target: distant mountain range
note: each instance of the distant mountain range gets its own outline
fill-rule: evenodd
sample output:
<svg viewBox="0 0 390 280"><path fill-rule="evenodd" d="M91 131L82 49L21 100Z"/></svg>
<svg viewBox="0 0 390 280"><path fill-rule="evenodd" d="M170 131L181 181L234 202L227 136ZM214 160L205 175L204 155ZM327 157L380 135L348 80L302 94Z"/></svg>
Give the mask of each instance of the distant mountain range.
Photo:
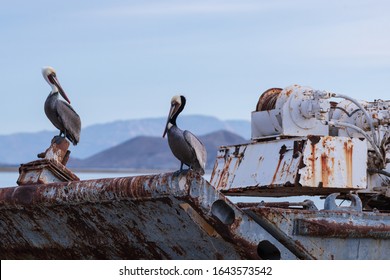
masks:
<svg viewBox="0 0 390 280"><path fill-rule="evenodd" d="M169 148L167 140L161 137L143 136L139 136L87 158L83 160L71 160L68 164L69 167L74 168L120 169L120 168L131 169L145 169L168 170L177 170L180 166L180 162L174 157ZM218 148L223 145L240 144L245 142L245 139L237 135L227 131L219 131L204 135L199 137L206 147L207 153L207 158L206 169L210 170L213 168Z"/></svg>
<svg viewBox="0 0 390 280"><path fill-rule="evenodd" d="M151 154L159 147L166 151L170 152L166 142L168 140L161 137L166 123L166 118L149 118L136 120L119 121L103 124L97 124L82 128L80 143L76 146L70 146L72 160L69 164L84 166L88 163L97 162L97 158L108 151L112 148L122 147L131 142L136 144L146 139L150 140L149 147L142 149ZM4 164L16 164L25 163L37 159L37 154L46 150L49 145L51 140L58 132L54 130L31 133L19 133L8 135L0 135L0 162ZM178 120L178 127L189 130L198 136L209 134L218 131L228 131L236 134L244 139L250 139L250 121L238 120L223 121L211 116L191 115L182 115ZM158 159L154 154L153 158L157 163ZM220 145L228 144L221 140ZM132 153L137 153L139 150L132 150ZM128 162L125 166L134 166ZM170 155L174 163L175 159ZM154 144L157 145L155 149Z"/></svg>

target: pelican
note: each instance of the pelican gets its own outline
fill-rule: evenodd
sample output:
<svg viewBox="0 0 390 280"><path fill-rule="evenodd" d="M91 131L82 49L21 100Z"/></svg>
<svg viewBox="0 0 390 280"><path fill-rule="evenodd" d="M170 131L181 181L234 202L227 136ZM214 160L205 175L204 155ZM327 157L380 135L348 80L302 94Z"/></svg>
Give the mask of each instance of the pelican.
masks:
<svg viewBox="0 0 390 280"><path fill-rule="evenodd" d="M45 102L44 109L45 113L48 118L56 128L60 130L59 136L63 136L67 138L75 145L79 142L81 126L81 122L79 116L71 106L69 98L68 98L57 79L55 70L51 66L47 66L42 69L42 74L44 78L48 83L52 89L50 93ZM59 99L59 93L67 101L65 102Z"/></svg>
<svg viewBox="0 0 390 280"><path fill-rule="evenodd" d="M171 102L171 106L163 135L163 139L167 133L168 137L168 142L171 150L175 157L181 162L180 171L182 171L184 164L190 167L188 169L192 169L204 176L205 170L205 166L207 158L207 153L204 145L197 137L187 130L183 131L177 127L176 122L177 117L181 113L185 106L186 102L186 98L181 95L177 95L172 98Z"/></svg>

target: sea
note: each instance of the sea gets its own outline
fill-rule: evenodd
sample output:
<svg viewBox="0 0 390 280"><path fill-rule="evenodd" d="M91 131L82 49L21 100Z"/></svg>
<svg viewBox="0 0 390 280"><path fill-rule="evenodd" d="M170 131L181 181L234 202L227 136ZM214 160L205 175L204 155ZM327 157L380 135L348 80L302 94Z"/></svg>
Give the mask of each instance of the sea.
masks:
<svg viewBox="0 0 390 280"><path fill-rule="evenodd" d="M231 196L227 196L233 203L244 202L250 203L271 202L302 202L306 199L311 199L319 210L323 209L324 201L321 197L306 196L286 197L277 198L263 197ZM151 174L157 174L155 173L146 173L124 172L98 172L75 172L76 175L82 180L96 179L107 178L124 177ZM11 187L17 186L16 182L19 176L18 171L0 171L0 188ZM205 179L209 181L212 175L207 173L204 176Z"/></svg>

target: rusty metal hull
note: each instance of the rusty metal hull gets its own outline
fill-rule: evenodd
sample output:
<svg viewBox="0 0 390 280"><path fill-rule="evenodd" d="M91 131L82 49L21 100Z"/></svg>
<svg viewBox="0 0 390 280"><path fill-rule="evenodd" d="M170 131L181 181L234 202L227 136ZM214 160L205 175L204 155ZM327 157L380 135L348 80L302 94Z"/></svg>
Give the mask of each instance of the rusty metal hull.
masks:
<svg viewBox="0 0 390 280"><path fill-rule="evenodd" d="M294 255L260 226L218 192L204 179L193 172L94 180L7 188L0 190L0 259L259 259L258 244L265 239L273 244L272 249L278 251L278 258L295 259Z"/></svg>
<svg viewBox="0 0 390 280"><path fill-rule="evenodd" d="M325 210L317 211L297 209L285 209L274 207L246 207L242 205L245 212L253 218L288 247L295 253L306 258L340 260L350 259L354 260L363 259L368 259L375 260L382 259L386 260L390 259L390 215L381 213L347 211L327 211Z"/></svg>
<svg viewBox="0 0 390 280"><path fill-rule="evenodd" d="M234 204L199 175L192 172L184 172L109 179L105 179L15 187L0 189L0 259L7 259L390 259L390 218L388 214L336 211L326 211L279 208L277 204L270 207L262 207L246 204Z"/></svg>

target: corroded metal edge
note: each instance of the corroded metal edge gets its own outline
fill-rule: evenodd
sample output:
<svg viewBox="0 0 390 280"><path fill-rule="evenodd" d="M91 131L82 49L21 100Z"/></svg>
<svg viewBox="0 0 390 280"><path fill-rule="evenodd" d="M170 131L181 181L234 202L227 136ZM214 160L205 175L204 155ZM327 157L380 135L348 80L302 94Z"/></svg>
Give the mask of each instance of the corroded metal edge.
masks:
<svg viewBox="0 0 390 280"><path fill-rule="evenodd" d="M256 259L274 257L260 246L266 240L267 246L271 243L271 250L277 252L276 256L285 259L297 259L295 255L252 219L220 193L198 174L191 172L157 174L140 176L91 180L72 182L25 186L0 189L0 209L3 213L1 223L6 226L2 231L6 235L12 232L20 232L19 215L32 221L22 221L28 227L24 229L30 232L33 237L37 231L43 233L41 242L50 248L50 241L53 237L47 239L43 236L51 236L51 232L44 229L30 227L35 223L34 218L43 221L50 218L38 213L45 213L45 209L50 212L58 213L62 216L69 214L70 221L79 219L83 216L84 205L87 212L94 208L90 215L96 215L108 205L113 210L118 202L123 206L129 201L129 207L135 211L149 211L146 205L150 205L156 212L157 207L172 207L171 213L177 211L177 218L186 213L197 226L199 230L210 236L232 245L242 258ZM42 250L42 246L34 248L36 240L17 239L17 241L12 238L7 238L7 242L16 242L18 243L5 245L3 249L17 248L9 251L12 256L18 258L18 249L23 251L24 241L28 244L28 250ZM73 240L73 246L85 246L82 240ZM97 218L85 216L85 223L89 224ZM77 222L77 226L82 233L84 221ZM53 245L60 250L72 250L72 247L61 248L59 244ZM120 229L111 228L108 236ZM68 226L65 218L64 230L71 230ZM138 232L138 226L130 231ZM81 216L74 216L76 213L83 213ZM186 226L179 223L177 227ZM62 229L56 229L53 234L57 232ZM163 254L163 258L170 257ZM16 219L13 223L12 216ZM192 254L188 252L188 257ZM161 203L164 199L165 203Z"/></svg>
<svg viewBox="0 0 390 280"><path fill-rule="evenodd" d="M358 225L358 224L343 222L345 223L338 223L330 221L326 219L296 219L294 222L294 234L298 235L317 236L329 238L362 238L385 239L390 239L390 225L380 224L374 226L364 225Z"/></svg>
<svg viewBox="0 0 390 280"><path fill-rule="evenodd" d="M54 159L43 159L30 162L25 164L21 164L19 168L19 173L20 175L17 181L18 185L40 184L44 184L48 182L48 180L56 180L64 182L77 181L81 180L74 173L65 166L58 161ZM45 170L49 171L53 176L48 176L48 174L43 175ZM31 180L32 178L36 178L32 181Z"/></svg>
<svg viewBox="0 0 390 280"><path fill-rule="evenodd" d="M186 184L179 184L178 180L172 180L172 174L168 173L167 174L147 175L142 176L113 178L56 183L36 185L26 185L18 187L12 187L0 189L0 207L13 207L17 206L32 207L37 204L46 206L50 206L64 204L76 204L88 202L102 202L114 200L129 199L146 199L160 196L165 194L167 195L172 193L178 196L182 196L189 192Z"/></svg>
<svg viewBox="0 0 390 280"><path fill-rule="evenodd" d="M243 210L265 228L277 239L298 256L302 258L306 259L311 257L315 259L390 259L390 215L387 213L353 211L323 210L319 211L313 210L257 206L248 204Z"/></svg>

